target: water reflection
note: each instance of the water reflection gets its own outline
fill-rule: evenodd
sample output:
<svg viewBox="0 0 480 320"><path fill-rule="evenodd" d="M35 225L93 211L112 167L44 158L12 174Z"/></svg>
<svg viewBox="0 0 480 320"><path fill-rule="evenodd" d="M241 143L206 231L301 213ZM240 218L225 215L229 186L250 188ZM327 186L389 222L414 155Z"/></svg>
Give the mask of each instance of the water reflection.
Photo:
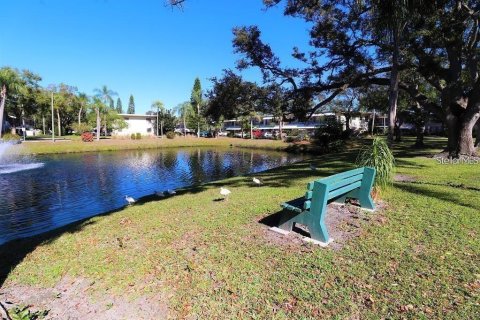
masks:
<svg viewBox="0 0 480 320"><path fill-rule="evenodd" d="M301 160L302 156L282 153L250 150L187 148L177 149L91 153L68 155L58 155L38 157L37 161L45 165L35 169L0 175L0 244L12 239L41 233L78 220L122 207L126 204L123 196L128 195L137 198L152 194L157 190L161 191L189 186L247 173L257 172Z"/></svg>

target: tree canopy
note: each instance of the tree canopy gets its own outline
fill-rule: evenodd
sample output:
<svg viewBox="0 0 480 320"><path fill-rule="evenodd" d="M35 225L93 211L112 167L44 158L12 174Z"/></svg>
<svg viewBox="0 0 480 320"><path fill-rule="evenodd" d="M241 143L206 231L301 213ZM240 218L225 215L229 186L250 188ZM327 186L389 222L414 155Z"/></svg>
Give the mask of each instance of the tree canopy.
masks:
<svg viewBox="0 0 480 320"><path fill-rule="evenodd" d="M243 55L236 65L240 70L255 66L262 72L264 85L278 84L287 89L289 97L303 103L296 105L297 111L309 115L328 104L337 96L349 88L363 88L375 85L389 86L392 65L388 58L393 53L392 42L384 39L389 36L381 26L389 21L381 20L382 11L389 10L404 1L384 1L388 4L381 8L378 1L359 1L355 0L339 1L325 0L321 1L299 0L295 1L263 0L267 7L283 5L285 15L305 20L310 27L309 51L293 48L292 56L301 62L305 67L292 67L284 66L268 44L262 41L261 32L257 26L235 27L233 44L235 52ZM473 126L480 116L479 45L480 37L479 33L480 3L474 0L464 1L404 2L405 9L396 12L392 23L401 23L402 41L400 45L401 55L398 62L399 77L398 86L422 107L435 114L447 124L449 131L448 149L452 155L465 154L474 154L472 135ZM424 90L424 83L435 90L441 100L431 100Z"/></svg>

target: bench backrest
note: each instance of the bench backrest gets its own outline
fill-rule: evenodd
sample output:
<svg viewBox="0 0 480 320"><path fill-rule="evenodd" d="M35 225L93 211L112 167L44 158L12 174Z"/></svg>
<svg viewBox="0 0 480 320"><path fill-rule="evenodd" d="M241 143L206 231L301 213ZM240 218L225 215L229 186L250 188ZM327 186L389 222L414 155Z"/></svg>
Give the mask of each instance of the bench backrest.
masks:
<svg viewBox="0 0 480 320"><path fill-rule="evenodd" d="M354 169L313 181L307 184L307 191L305 195L304 210L310 209L312 199L314 195L314 189L315 183L321 184L326 193L326 201L343 195L362 186L362 182L364 182L364 176L366 175L370 177L375 171L373 168L365 167Z"/></svg>

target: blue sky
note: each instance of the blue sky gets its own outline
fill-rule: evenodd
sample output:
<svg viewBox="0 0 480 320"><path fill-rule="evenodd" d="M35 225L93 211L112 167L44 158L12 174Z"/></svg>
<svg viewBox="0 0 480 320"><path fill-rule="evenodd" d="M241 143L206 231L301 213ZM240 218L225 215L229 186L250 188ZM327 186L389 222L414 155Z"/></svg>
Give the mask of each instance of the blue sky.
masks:
<svg viewBox="0 0 480 320"><path fill-rule="evenodd" d="M43 77L42 85L64 83L75 86L82 92L93 94L94 88L99 88L104 84L119 94L125 110L130 94L134 94L137 114L148 111L153 100L160 99L169 108L189 99L195 77L199 76L204 90L210 86L209 78L221 75L222 69L233 68L239 56L234 54L231 43L233 26L258 25L262 31L262 39L270 44L283 61L290 62L291 47L305 45L308 40L307 26L301 20L284 17L280 7L265 11L261 0L188 0L183 10L172 9L165 6L165 0L17 0L1 2L0 18L3 26L0 30L0 66L9 66L34 71ZM260 81L259 71L252 70L242 73L247 80Z"/></svg>

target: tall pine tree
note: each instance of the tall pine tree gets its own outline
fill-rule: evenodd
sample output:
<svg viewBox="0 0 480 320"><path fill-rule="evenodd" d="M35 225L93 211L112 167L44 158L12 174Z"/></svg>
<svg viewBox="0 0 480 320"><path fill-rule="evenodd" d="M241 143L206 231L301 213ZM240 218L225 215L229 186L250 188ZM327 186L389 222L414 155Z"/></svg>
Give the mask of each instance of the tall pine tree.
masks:
<svg viewBox="0 0 480 320"><path fill-rule="evenodd" d="M122 103L120 98L117 98L116 108L116 112L119 114L122 114L123 112Z"/></svg>
<svg viewBox="0 0 480 320"><path fill-rule="evenodd" d="M115 110L114 102L113 98L110 98L109 108L112 110Z"/></svg>
<svg viewBox="0 0 480 320"><path fill-rule="evenodd" d="M128 108L127 113L130 114L135 114L135 106L134 99L133 95L130 95Z"/></svg>

